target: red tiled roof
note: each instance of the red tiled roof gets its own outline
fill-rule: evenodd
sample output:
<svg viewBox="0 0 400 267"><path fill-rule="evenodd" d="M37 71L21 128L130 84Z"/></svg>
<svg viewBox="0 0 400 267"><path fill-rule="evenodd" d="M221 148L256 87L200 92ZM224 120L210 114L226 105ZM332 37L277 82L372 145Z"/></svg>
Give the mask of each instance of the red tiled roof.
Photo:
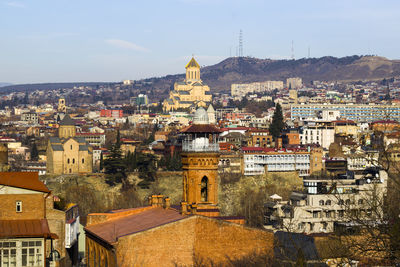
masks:
<svg viewBox="0 0 400 267"><path fill-rule="evenodd" d="M221 132L220 129L212 125L206 124L207 125L197 124L193 124L181 130L182 133L219 133Z"/></svg>
<svg viewBox="0 0 400 267"><path fill-rule="evenodd" d="M51 191L44 184L44 183L39 180L38 172L0 172L0 185L4 185L14 187L27 189L37 191L49 193Z"/></svg>
<svg viewBox="0 0 400 267"><path fill-rule="evenodd" d="M46 219L37 219L35 220L0 220L0 238L5 238L28 237L42 237L56 239L59 237L55 234L51 233Z"/></svg>
<svg viewBox="0 0 400 267"><path fill-rule="evenodd" d="M176 210L172 209L164 209L160 207L156 207L151 209L144 211L138 214L129 215L109 220L105 222L91 225L85 228L87 232L94 235L111 244L117 241L119 237L129 235L167 224L173 222L186 218L183 216Z"/></svg>

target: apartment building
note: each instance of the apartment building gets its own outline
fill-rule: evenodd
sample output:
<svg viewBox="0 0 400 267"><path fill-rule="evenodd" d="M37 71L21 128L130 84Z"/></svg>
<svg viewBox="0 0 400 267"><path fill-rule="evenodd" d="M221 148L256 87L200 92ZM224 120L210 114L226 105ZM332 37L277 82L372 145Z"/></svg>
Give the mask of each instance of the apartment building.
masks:
<svg viewBox="0 0 400 267"><path fill-rule="evenodd" d="M393 104L391 105L381 104L326 104L328 103L321 104L295 104L291 105L291 119L293 120L297 119L304 120L317 117L318 114L325 110L336 110L340 112L340 116L348 120L352 120L358 122L371 122L384 119L389 120L387 119L398 121L400 120L400 104Z"/></svg>
<svg viewBox="0 0 400 267"><path fill-rule="evenodd" d="M307 176L315 172L322 170L322 149L318 147L310 148L308 150L303 148L283 149L266 148L258 147L243 147L242 149L243 157L244 175L261 175L267 172L298 172L299 176Z"/></svg>
<svg viewBox="0 0 400 267"><path fill-rule="evenodd" d="M258 82L242 84L232 84L231 87L231 94L233 97L237 96L242 97L249 93L265 92L275 90L273 89L277 89L279 90L284 88L284 85L282 81L266 81L262 82Z"/></svg>
<svg viewBox="0 0 400 267"><path fill-rule="evenodd" d="M292 192L289 201L272 201L265 204L265 223L264 227L267 229L282 230L300 233L312 234L315 233L329 233L339 228L343 228L350 227L364 220L367 221L372 219L371 208L368 204L371 200L371 195L373 195L381 201L386 191L387 185L387 172L376 169L370 169L356 175L352 172L335 176L315 177L308 177L303 179L305 192ZM354 221L354 214L357 214L357 222Z"/></svg>
<svg viewBox="0 0 400 267"><path fill-rule="evenodd" d="M319 145L323 148L325 149L329 149L330 144L334 142L335 131L335 127L331 125L328 123L321 123L309 122L309 123L302 127L300 131L300 144L304 145L313 144Z"/></svg>
<svg viewBox="0 0 400 267"><path fill-rule="evenodd" d="M102 147L105 143L106 140L105 135L104 133L90 133L87 132L83 133L76 133L76 136L84 138L86 142L92 146Z"/></svg>

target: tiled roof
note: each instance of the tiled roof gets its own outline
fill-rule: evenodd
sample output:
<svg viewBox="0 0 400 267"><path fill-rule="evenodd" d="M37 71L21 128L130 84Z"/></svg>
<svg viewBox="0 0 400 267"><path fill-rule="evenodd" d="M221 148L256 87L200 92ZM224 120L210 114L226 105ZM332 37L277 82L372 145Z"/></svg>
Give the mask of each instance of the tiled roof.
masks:
<svg viewBox="0 0 400 267"><path fill-rule="evenodd" d="M115 218L102 223L91 225L85 228L85 231L100 238L105 241L111 244L117 241L120 237L133 234L151 229L160 226L173 222L181 220L185 218L185 216L182 216L178 211L171 209L164 209L160 207L156 207L144 211L138 214L129 215Z"/></svg>
<svg viewBox="0 0 400 267"><path fill-rule="evenodd" d="M52 144L51 146L54 152L55 151L63 151L63 146L59 144Z"/></svg>
<svg viewBox="0 0 400 267"><path fill-rule="evenodd" d="M44 183L39 180L39 177L37 172L0 172L0 185L4 185L14 187L27 189L37 191L49 193L50 191L44 184Z"/></svg>
<svg viewBox="0 0 400 267"><path fill-rule="evenodd" d="M63 120L60 121L59 125L68 126L75 126L75 123L68 114L66 114L63 119Z"/></svg>
<svg viewBox="0 0 400 267"><path fill-rule="evenodd" d="M0 220L0 238L6 238L29 237L41 237L50 238L50 237L54 239L58 238L56 234L51 233L46 219L37 219L35 220Z"/></svg>

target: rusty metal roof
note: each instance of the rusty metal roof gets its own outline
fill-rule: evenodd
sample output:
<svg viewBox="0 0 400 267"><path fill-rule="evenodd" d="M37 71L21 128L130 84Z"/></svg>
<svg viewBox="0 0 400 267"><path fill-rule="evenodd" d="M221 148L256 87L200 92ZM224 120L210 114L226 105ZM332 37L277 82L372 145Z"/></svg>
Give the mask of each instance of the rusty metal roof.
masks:
<svg viewBox="0 0 400 267"><path fill-rule="evenodd" d="M118 217L105 222L92 225L85 228L85 231L96 236L110 244L116 242L120 237L144 231L176 221L186 218L186 216L182 216L177 210L169 209L164 209L160 207L156 207L149 210L144 211L138 214L136 214Z"/></svg>
<svg viewBox="0 0 400 267"><path fill-rule="evenodd" d="M0 185L2 185L14 187L27 189L37 191L49 193L50 191L46 186L44 183L39 180L38 172L0 172Z"/></svg>
<svg viewBox="0 0 400 267"><path fill-rule="evenodd" d="M0 220L0 238L5 238L28 237L40 237L56 239L59 237L55 234L52 234L49 229L48 223L46 219L37 219L35 220Z"/></svg>
<svg viewBox="0 0 400 267"><path fill-rule="evenodd" d="M181 130L181 133L221 133L220 129L214 126L215 125L207 124L204 125L200 124L193 124Z"/></svg>

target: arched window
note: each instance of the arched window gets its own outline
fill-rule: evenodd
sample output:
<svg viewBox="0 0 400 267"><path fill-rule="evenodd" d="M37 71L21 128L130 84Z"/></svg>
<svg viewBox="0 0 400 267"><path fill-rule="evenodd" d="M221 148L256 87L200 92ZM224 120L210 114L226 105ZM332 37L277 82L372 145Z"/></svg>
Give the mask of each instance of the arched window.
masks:
<svg viewBox="0 0 400 267"><path fill-rule="evenodd" d="M340 199L342 200L339 200L339 203L338 201L339 205L344 205L344 200Z"/></svg>
<svg viewBox="0 0 400 267"><path fill-rule="evenodd" d="M205 176L204 176L201 181L201 201L206 202L208 201L208 178Z"/></svg>
<svg viewBox="0 0 400 267"><path fill-rule="evenodd" d="M82 158L82 165L84 162L84 158Z"/></svg>
<svg viewBox="0 0 400 267"><path fill-rule="evenodd" d="M72 161L73 165L75 163L75 159L73 157Z"/></svg>
<svg viewBox="0 0 400 267"><path fill-rule="evenodd" d="M322 200L320 200L319 203L320 206L323 206L324 205L324 201Z"/></svg>
<svg viewBox="0 0 400 267"><path fill-rule="evenodd" d="M326 205L331 205L331 200L327 200L325 204Z"/></svg>
<svg viewBox="0 0 400 267"><path fill-rule="evenodd" d="M68 165L70 163L70 159L68 157L67 161Z"/></svg>

